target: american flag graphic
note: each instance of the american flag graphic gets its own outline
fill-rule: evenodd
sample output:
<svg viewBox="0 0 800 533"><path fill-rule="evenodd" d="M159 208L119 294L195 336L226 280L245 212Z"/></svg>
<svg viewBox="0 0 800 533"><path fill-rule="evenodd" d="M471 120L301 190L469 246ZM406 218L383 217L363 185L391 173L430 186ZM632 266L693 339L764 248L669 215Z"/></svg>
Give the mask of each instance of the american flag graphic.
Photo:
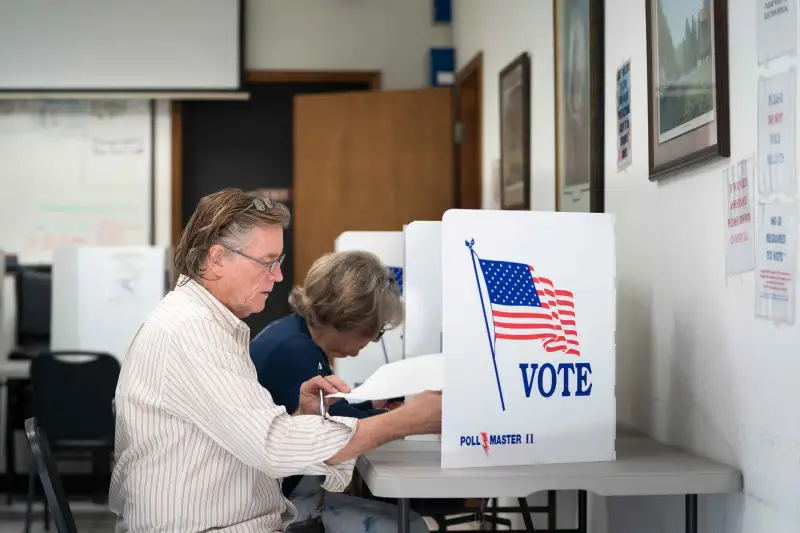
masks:
<svg viewBox="0 0 800 533"><path fill-rule="evenodd" d="M537 275L533 266L522 263L479 259L479 264L485 283L488 295L493 323L495 340L540 340L546 352L560 352L570 355L580 356L580 351L575 316L575 307L572 292L556 288L550 279Z"/></svg>
<svg viewBox="0 0 800 533"><path fill-rule="evenodd" d="M398 285L400 290L400 294L403 294L403 267L389 267L390 272L393 274L394 278Z"/></svg>
<svg viewBox="0 0 800 533"><path fill-rule="evenodd" d="M465 240L465 245L469 251L476 281L477 290L481 303L488 342L491 353L501 409L505 411L504 395L497 364L496 341L539 341L547 352L560 352L565 354L579 356L580 352L575 317L574 297L572 292L556 288L550 279L538 275L532 266L522 263L481 259L474 250L475 240ZM486 290L487 302L482 288L481 277Z"/></svg>

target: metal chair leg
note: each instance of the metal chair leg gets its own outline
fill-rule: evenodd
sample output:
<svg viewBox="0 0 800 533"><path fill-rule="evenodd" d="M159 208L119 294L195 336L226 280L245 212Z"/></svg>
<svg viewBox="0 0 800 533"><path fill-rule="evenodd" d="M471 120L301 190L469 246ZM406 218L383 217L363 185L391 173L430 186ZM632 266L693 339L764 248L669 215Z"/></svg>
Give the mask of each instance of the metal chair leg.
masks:
<svg viewBox="0 0 800 533"><path fill-rule="evenodd" d="M36 474L34 465L32 460L29 468L28 491L27 496L25 520L24 533L30 533L30 528L32 520L33 510L33 501L35 496L36 480Z"/></svg>

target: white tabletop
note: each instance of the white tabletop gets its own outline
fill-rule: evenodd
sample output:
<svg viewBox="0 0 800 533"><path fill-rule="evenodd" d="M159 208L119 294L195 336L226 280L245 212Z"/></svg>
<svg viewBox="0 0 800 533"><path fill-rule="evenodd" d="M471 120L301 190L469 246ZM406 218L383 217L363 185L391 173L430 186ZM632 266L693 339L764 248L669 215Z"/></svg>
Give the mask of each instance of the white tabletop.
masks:
<svg viewBox="0 0 800 533"><path fill-rule="evenodd" d="M28 378L30 374L30 361L17 360L13 361L3 360L5 361L0 361L0 383L4 383L7 379L21 379Z"/></svg>
<svg viewBox="0 0 800 533"><path fill-rule="evenodd" d="M606 462L560 464L529 466L444 469L440 467L441 450L439 442L409 441L396 441L367 454L358 459L357 467L364 481L375 496L393 498L465 498L524 497L536 492L547 490L584 490L605 496L704 494L739 492L742 488L742 476L738 469L696 456L680 449L667 446L648 437L624 432L619 432L616 442L617 460Z"/></svg>

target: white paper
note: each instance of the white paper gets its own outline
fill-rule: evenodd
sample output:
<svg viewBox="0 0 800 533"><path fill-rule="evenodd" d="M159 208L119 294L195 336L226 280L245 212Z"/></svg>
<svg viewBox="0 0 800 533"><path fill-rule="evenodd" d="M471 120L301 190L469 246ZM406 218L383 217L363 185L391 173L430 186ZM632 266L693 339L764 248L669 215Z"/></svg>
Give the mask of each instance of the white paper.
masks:
<svg viewBox="0 0 800 533"><path fill-rule="evenodd" d="M726 203L725 259L726 277L751 271L754 267L754 234L752 208L752 187L753 183L752 160L743 160L723 171Z"/></svg>
<svg viewBox="0 0 800 533"><path fill-rule="evenodd" d="M762 195L777 193L794 196L797 190L795 162L795 118L796 70L793 66L786 72L769 77L759 78L758 113L758 144L759 190Z"/></svg>
<svg viewBox="0 0 800 533"><path fill-rule="evenodd" d="M795 297L797 218L797 206L793 203L761 203L760 208L756 262L755 299L755 316L767 318L776 323L794 324L795 306Z"/></svg>
<svg viewBox="0 0 800 533"><path fill-rule="evenodd" d="M618 150L617 161L617 170L622 171L626 169L630 166L632 161L631 152L631 116L630 93L630 60L626 60L617 71L617 146Z"/></svg>
<svg viewBox="0 0 800 533"><path fill-rule="evenodd" d="M391 398L404 397L420 393L426 390L442 391L443 378L443 361L442 354L430 354L404 359L381 366L359 386L354 389L349 393L335 393L328 396L334 398L344 398L350 401L386 400Z"/></svg>
<svg viewBox="0 0 800 533"><path fill-rule="evenodd" d="M757 11L758 53L758 64L763 64L773 59L786 54L795 54L797 38L797 0L756 0Z"/></svg>

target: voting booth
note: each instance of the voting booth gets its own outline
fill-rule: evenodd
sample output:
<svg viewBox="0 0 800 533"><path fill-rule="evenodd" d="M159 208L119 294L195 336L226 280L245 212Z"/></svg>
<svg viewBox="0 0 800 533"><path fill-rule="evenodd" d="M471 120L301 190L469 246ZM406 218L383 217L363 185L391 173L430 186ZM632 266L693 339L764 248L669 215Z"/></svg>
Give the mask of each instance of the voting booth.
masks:
<svg viewBox="0 0 800 533"><path fill-rule="evenodd" d="M441 222L443 389L442 468L604 461L615 460L616 403L615 398L615 330L616 308L614 219L613 215L517 211L449 210Z"/></svg>
<svg viewBox="0 0 800 533"><path fill-rule="evenodd" d="M404 262L405 329L403 337L405 358L442 352L442 269L441 246L441 221L414 221L404 228L405 255Z"/></svg>
<svg viewBox="0 0 800 533"><path fill-rule="evenodd" d="M397 328L386 332L379 342L370 343L356 357L335 359L334 364L334 372L351 387L356 387L385 363L403 359L403 325ZM403 293L403 256L404 244L402 231L350 231L342 233L336 240L334 247L335 252L358 250L374 253L379 259L391 269Z"/></svg>
<svg viewBox="0 0 800 533"><path fill-rule="evenodd" d="M134 336L146 317L165 295L166 254L164 248L144 246L108 247L61 247L54 252L53 263L51 346L53 350L75 350L107 352L121 360Z"/></svg>

